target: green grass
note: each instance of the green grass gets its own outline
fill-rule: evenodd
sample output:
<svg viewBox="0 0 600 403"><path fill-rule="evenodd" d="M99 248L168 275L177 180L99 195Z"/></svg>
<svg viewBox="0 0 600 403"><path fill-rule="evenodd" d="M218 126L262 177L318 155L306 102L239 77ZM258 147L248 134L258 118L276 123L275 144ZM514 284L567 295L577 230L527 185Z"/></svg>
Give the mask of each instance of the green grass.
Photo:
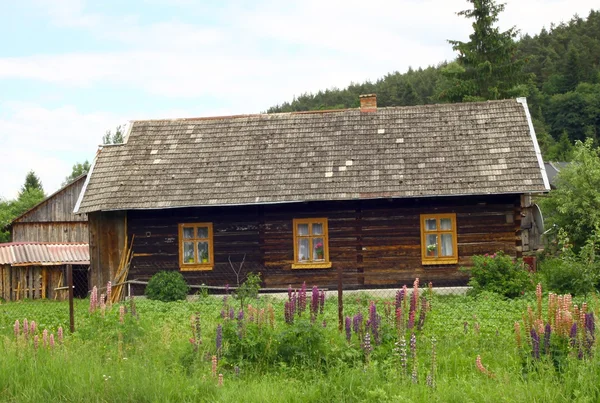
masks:
<svg viewBox="0 0 600 403"><path fill-rule="evenodd" d="M36 402L47 401L149 402L153 401L312 402L412 401L469 402L551 402L564 401L599 402L600 361L597 354L586 360L569 359L561 373L546 361L527 368L516 346L513 327L529 304L535 306L534 299L505 300L488 293L476 297L439 297L434 299L422 330L417 333L418 383L403 375L397 354L393 351L396 331L389 325L384 325L383 343L375 347L367 363L354 334L350 346L337 330L337 306L335 297L327 300L324 315L317 320L315 333L320 338L319 359L285 362L277 356L277 335L291 327L283 321L283 301L263 297L251 304L260 309L272 304L276 313L274 330L266 325L258 332L270 341L254 362L236 360L227 353L231 341L226 339L218 371L224 375L224 387L219 387L211 374L211 357L215 351L215 328L221 320L222 299L210 297L193 302L164 303L146 300L136 300L139 320L127 315L125 324L120 324L118 305L102 313L89 314L87 299L76 303L76 333L70 334L66 330L64 344L52 349L40 347L35 351L32 341L13 335L14 320L27 318L38 322L38 335L45 328L55 333L58 327L68 328L68 304L54 301L10 303L0 304L0 401ZM345 313L351 316L359 310L367 317L369 298L363 294L345 299ZM189 340L191 336L190 316L196 312L201 316L202 342L196 354ZM431 365L431 336L436 338L436 388L426 386L426 377ZM495 375L492 379L478 371L475 365L476 355L481 355L483 364ZM378 311L383 317L383 302L378 300ZM241 367L239 378L235 374L234 365ZM328 323L325 329L320 326L323 319Z"/></svg>

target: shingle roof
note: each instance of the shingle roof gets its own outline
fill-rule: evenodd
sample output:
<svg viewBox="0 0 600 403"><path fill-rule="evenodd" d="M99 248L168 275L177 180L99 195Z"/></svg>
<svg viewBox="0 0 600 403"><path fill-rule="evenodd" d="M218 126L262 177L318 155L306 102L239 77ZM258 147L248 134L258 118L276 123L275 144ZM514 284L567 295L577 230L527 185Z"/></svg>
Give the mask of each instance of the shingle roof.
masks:
<svg viewBox="0 0 600 403"><path fill-rule="evenodd" d="M504 100L491 102L380 108L375 112L362 112L358 109L322 112L249 115L245 116L167 120L133 121L126 144L101 148L79 203L79 212L217 205L230 205L305 201L440 196L480 194L540 192L548 190L543 166L524 100Z"/></svg>
<svg viewBox="0 0 600 403"><path fill-rule="evenodd" d="M16 242L0 244L0 265L4 264L15 265L52 265L73 264L84 265L89 264L90 259L89 252L89 247L87 243L53 243L31 242Z"/></svg>

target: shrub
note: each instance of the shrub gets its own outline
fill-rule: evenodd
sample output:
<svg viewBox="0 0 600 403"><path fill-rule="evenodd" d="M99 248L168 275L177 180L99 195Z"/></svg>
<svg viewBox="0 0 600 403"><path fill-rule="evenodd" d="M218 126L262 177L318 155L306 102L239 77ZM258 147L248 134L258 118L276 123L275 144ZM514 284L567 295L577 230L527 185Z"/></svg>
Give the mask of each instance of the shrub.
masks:
<svg viewBox="0 0 600 403"><path fill-rule="evenodd" d="M149 299L166 302L179 300L183 300L186 298L189 288L181 273L174 271L161 271L152 276L146 288L145 292Z"/></svg>
<svg viewBox="0 0 600 403"><path fill-rule="evenodd" d="M581 263L576 261L562 258L550 258L540 262L539 267L547 288L552 291L562 294L585 295L593 291L594 287L594 283L588 279L585 269Z"/></svg>
<svg viewBox="0 0 600 403"><path fill-rule="evenodd" d="M522 295L526 291L533 290L534 286L531 275L525 267L521 259L515 260L501 251L491 255L479 255L473 256L473 267L469 269L462 268L472 274L468 285L472 287L471 293L476 294L482 291L488 291L500 294L506 297L513 298Z"/></svg>

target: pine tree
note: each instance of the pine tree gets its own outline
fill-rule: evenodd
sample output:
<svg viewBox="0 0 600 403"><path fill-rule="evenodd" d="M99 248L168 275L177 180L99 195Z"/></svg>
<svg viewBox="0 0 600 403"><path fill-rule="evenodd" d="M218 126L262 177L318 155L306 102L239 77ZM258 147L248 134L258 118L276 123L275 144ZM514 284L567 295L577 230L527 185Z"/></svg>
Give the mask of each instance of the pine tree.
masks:
<svg viewBox="0 0 600 403"><path fill-rule="evenodd" d="M458 15L474 20L473 25L473 31L468 42L449 40L454 50L459 53L457 60L458 66L449 65L442 71L449 80L439 94L440 99L453 102L474 101L502 99L515 96L525 88L517 88L520 84L525 84L528 77L523 73L524 61L516 59L517 46L514 39L518 33L515 27L503 32L493 25L498 21L498 15L504 10L505 4L498 4L493 0L467 0L473 4L473 8L459 12Z"/></svg>
<svg viewBox="0 0 600 403"><path fill-rule="evenodd" d="M32 190L38 190L42 192L43 194L43 187L41 182L39 178L32 169L26 176L24 185L22 187L20 192L21 194Z"/></svg>

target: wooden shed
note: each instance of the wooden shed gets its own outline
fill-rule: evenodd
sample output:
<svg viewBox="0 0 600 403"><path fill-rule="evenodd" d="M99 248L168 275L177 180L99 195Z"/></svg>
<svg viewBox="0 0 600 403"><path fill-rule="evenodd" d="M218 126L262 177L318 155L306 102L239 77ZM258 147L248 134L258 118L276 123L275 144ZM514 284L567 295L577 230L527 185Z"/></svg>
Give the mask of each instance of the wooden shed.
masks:
<svg viewBox="0 0 600 403"><path fill-rule="evenodd" d="M234 269L244 260L244 270L261 272L265 286L284 287L303 283L331 286L336 282L335 268L342 267L346 286L365 287L399 286L417 277L439 284L464 284L468 277L458 269L471 264L471 256L501 250L518 257L523 251L521 219L529 207L530 195L550 190L525 99L407 107L377 108L375 95L361 97L361 109L184 119L133 121L124 144L104 147L98 153L76 209L89 215L92 283L99 286L114 278L124 246L134 238L129 279L146 280L159 270L180 270L191 284L235 285Z"/></svg>
<svg viewBox="0 0 600 403"><path fill-rule="evenodd" d="M65 286L65 264L71 264L74 268L74 281L76 285L76 295L87 296L89 267L89 236L87 214L74 214L73 211L87 176L84 174L69 183L12 221L9 226L12 242L0 245L0 297L6 300L30 298L57 298L62 295L53 289Z"/></svg>

